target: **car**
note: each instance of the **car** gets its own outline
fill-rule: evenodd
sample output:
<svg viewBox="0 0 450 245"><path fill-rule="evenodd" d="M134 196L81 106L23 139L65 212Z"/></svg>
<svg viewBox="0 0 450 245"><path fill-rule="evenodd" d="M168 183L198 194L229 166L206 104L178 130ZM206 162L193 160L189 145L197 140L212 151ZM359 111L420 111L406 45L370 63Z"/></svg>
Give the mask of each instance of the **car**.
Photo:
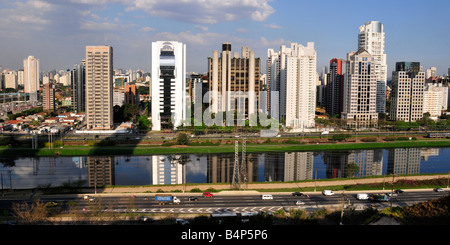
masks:
<svg viewBox="0 0 450 245"><path fill-rule="evenodd" d="M333 191L331 190L324 190L323 189L322 194L326 196L334 195Z"/></svg>
<svg viewBox="0 0 450 245"><path fill-rule="evenodd" d="M151 218L146 216L143 216L139 217L139 222L148 223L152 223L155 221Z"/></svg>
<svg viewBox="0 0 450 245"><path fill-rule="evenodd" d="M434 188L434 191L437 192L443 192L445 191L441 188Z"/></svg>
<svg viewBox="0 0 450 245"><path fill-rule="evenodd" d="M294 203L297 205L304 205L305 203L299 200L298 200Z"/></svg>
<svg viewBox="0 0 450 245"><path fill-rule="evenodd" d="M51 202L47 202L46 205L48 207L54 207L58 206L58 203L53 201Z"/></svg>
<svg viewBox="0 0 450 245"><path fill-rule="evenodd" d="M88 202L95 202L98 200L94 197L90 197L88 200L90 201Z"/></svg>
<svg viewBox="0 0 450 245"><path fill-rule="evenodd" d="M188 199L188 201L198 201L198 198L196 197L189 196Z"/></svg>
<svg viewBox="0 0 450 245"><path fill-rule="evenodd" d="M295 192L291 194L294 196L304 196L304 194L300 192Z"/></svg>
<svg viewBox="0 0 450 245"><path fill-rule="evenodd" d="M203 197L211 197L212 199L213 195L213 194L209 192L204 192L203 195Z"/></svg>
<svg viewBox="0 0 450 245"><path fill-rule="evenodd" d="M84 195L83 199L86 200L90 200L88 199L92 196L88 195Z"/></svg>
<svg viewBox="0 0 450 245"><path fill-rule="evenodd" d="M270 194L265 194L261 196L262 200L273 200L273 196Z"/></svg>
<svg viewBox="0 0 450 245"><path fill-rule="evenodd" d="M400 189L398 189L393 192L399 194L404 193L404 191Z"/></svg>
<svg viewBox="0 0 450 245"><path fill-rule="evenodd" d="M395 193L386 193L386 195L390 197L394 197L398 196L398 194L394 192Z"/></svg>
<svg viewBox="0 0 450 245"><path fill-rule="evenodd" d="M184 225L188 225L190 222L188 220L182 219L176 219L176 224Z"/></svg>

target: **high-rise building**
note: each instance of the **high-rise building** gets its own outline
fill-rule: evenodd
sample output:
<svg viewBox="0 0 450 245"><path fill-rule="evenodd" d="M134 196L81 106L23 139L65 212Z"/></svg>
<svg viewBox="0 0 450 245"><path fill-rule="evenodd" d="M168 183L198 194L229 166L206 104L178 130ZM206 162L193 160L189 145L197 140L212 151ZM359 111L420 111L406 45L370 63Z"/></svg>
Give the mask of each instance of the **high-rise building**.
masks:
<svg viewBox="0 0 450 245"><path fill-rule="evenodd" d="M4 87L6 88L10 88L17 89L18 87L18 79L17 72L15 71L6 71L4 75Z"/></svg>
<svg viewBox="0 0 450 245"><path fill-rule="evenodd" d="M130 104L139 105L140 100L138 86L137 88L136 84L126 84L125 87L125 103Z"/></svg>
<svg viewBox="0 0 450 245"><path fill-rule="evenodd" d="M374 59L370 53L364 49L360 49L359 51L348 53L347 58L346 73L344 85L344 93L343 112L341 118L347 120L347 125L353 127L362 127L377 126L378 114L376 110L376 102L377 84L374 66L375 66Z"/></svg>
<svg viewBox="0 0 450 245"><path fill-rule="evenodd" d="M325 104L326 112L330 117L341 114L343 110L343 94L344 82L343 67L346 63L342 60L338 59L332 59L330 62L330 69L327 75L326 94Z"/></svg>
<svg viewBox="0 0 450 245"><path fill-rule="evenodd" d="M436 67L432 67L426 70L426 79L433 78L437 76L437 69Z"/></svg>
<svg viewBox="0 0 450 245"><path fill-rule="evenodd" d="M172 41L158 41L152 43L152 70L151 74L152 78L151 92L152 104L152 130L157 131L165 129L173 129L183 124L187 117L186 113L187 109L186 99L186 45L180 42Z"/></svg>
<svg viewBox="0 0 450 245"><path fill-rule="evenodd" d="M87 46L86 49L85 69L86 89L86 113L87 127L88 129L109 130L113 128L113 53L113 48L110 46Z"/></svg>
<svg viewBox="0 0 450 245"><path fill-rule="evenodd" d="M391 103L389 116L391 120L397 121L414 122L423 118L424 93L425 77L425 73L420 70L420 62L396 62L396 69L393 73L392 80Z"/></svg>
<svg viewBox="0 0 450 245"><path fill-rule="evenodd" d="M271 49L268 50L268 58L269 62L267 68L268 74L270 74L268 82L270 89L270 116L285 122L286 127L290 127L294 132L315 126L316 90L317 77L316 64L317 57L313 42L308 42L306 47L297 43L291 43L290 49L283 44L277 53Z"/></svg>
<svg viewBox="0 0 450 245"><path fill-rule="evenodd" d="M208 58L208 77L209 81L211 112L214 113L232 111L236 110L246 116L256 114L259 102L260 80L260 58L255 58L255 52L251 51L249 47L242 47L242 53L240 58L238 52L232 53L231 43L223 43L220 55L218 50L213 51L213 57Z"/></svg>
<svg viewBox="0 0 450 245"><path fill-rule="evenodd" d="M47 83L43 86L42 101L43 105L43 109L46 111L55 111L56 107L55 97L55 93L56 87L55 89L55 84L51 83Z"/></svg>
<svg viewBox="0 0 450 245"><path fill-rule="evenodd" d="M377 100L376 111L379 113L386 113L386 98L387 76L387 64L385 50L385 38L384 27L382 23L378 21L370 21L361 26L360 27L359 37L358 44L358 50L362 48L371 54L374 60L374 64L373 68L377 83Z"/></svg>
<svg viewBox="0 0 450 245"><path fill-rule="evenodd" d="M72 109L77 113L86 111L85 100L85 81L86 83L85 76L85 60L84 60L79 64L75 65L71 71L71 89L72 95L71 99Z"/></svg>
<svg viewBox="0 0 450 245"><path fill-rule="evenodd" d="M437 120L441 116L442 112L447 110L448 96L448 87L440 83L435 84L431 83L427 83L424 88L423 97L423 114L428 113L432 119Z"/></svg>
<svg viewBox="0 0 450 245"><path fill-rule="evenodd" d="M24 65L24 73L23 77L24 85L24 92L30 94L30 101L37 102L38 100L38 92L40 88L39 79L40 72L39 59L37 59L33 56L29 56L28 58L24 59L23 63Z"/></svg>

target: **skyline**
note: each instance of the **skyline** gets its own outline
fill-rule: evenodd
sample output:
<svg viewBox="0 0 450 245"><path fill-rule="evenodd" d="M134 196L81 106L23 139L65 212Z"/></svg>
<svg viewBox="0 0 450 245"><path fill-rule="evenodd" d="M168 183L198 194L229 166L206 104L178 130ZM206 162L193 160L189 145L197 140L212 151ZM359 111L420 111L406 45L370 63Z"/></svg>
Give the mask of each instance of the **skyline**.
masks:
<svg viewBox="0 0 450 245"><path fill-rule="evenodd" d="M164 1L152 0L97 0L93 1L81 0L26 0L22 1L0 0L0 14L5 17L0 29L2 52L0 56L0 64L4 69L9 68L13 70L23 69L23 60L31 54L40 60L42 71L68 69L81 62L84 57L85 46L95 45L111 45L114 49L114 68L151 71L151 43L155 41L177 41L187 44L187 72L207 73L208 57L211 57L214 50L221 50L222 42L231 42L233 52L239 52L242 46L249 46L262 61L261 70L266 73L267 49L277 49L282 45L289 45L294 42L304 45L308 42L314 42L317 53L317 70L319 74L332 58L346 59L347 53L357 50L359 27L369 21L380 21L385 27L388 77L391 77L397 61L419 61L425 70L433 66L437 68L437 75L446 74L450 65L450 43L449 20L445 18L450 6L450 2L446 0L418 1L389 1L383 0L369 6L365 2L349 0L342 3L318 1L300 1L260 0L254 1L246 0L214 1L194 0L184 1L168 0Z"/></svg>

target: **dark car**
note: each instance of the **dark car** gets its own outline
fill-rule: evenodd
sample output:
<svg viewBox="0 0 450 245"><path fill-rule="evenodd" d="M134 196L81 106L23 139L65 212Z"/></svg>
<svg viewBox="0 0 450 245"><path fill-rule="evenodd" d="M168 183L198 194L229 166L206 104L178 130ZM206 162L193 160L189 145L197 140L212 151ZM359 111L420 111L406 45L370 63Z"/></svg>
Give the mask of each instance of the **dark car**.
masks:
<svg viewBox="0 0 450 245"><path fill-rule="evenodd" d="M188 201L198 201L198 198L196 197L189 196L188 199Z"/></svg>
<svg viewBox="0 0 450 245"><path fill-rule="evenodd" d="M404 193L404 191L399 189L398 189L394 191L394 193L399 194Z"/></svg>
<svg viewBox="0 0 450 245"><path fill-rule="evenodd" d="M295 192L291 194L294 196L304 196L304 194L300 192Z"/></svg>

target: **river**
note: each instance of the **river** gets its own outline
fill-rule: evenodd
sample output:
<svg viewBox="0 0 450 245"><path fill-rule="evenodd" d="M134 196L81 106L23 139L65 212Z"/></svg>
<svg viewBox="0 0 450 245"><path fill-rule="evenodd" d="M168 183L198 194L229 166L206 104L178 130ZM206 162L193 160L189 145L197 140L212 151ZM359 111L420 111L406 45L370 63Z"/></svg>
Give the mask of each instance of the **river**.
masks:
<svg viewBox="0 0 450 245"><path fill-rule="evenodd" d="M80 181L84 182L84 186L101 186L105 185L130 186L194 183L231 183L233 179L243 182L283 182L305 180L362 177L394 174L418 174L441 173L446 174L450 172L450 148L398 148L392 149L337 151L305 152L292 152L239 154L236 162L235 154L198 154L176 155L122 156L38 157L0 157L0 189L28 189L46 185L53 187Z"/></svg>

